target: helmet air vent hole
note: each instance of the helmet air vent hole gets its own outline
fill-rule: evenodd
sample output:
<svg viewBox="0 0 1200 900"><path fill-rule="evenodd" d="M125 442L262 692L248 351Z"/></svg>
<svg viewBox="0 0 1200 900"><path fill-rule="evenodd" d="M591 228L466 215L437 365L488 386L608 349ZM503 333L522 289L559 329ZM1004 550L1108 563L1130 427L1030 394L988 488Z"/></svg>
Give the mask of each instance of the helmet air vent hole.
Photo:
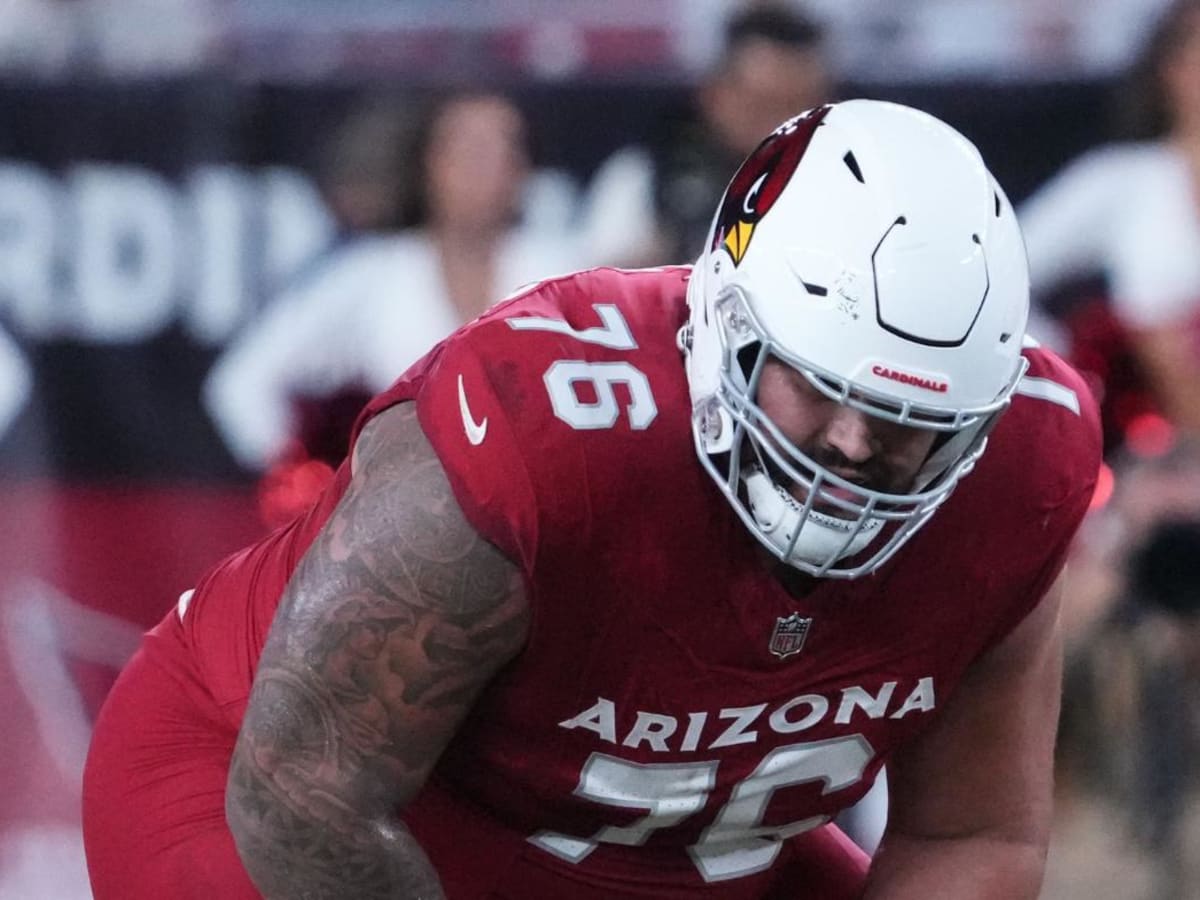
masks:
<svg viewBox="0 0 1200 900"><path fill-rule="evenodd" d="M826 287L805 281L801 279L802 284L808 293L817 296L824 297L828 295L828 290Z"/></svg>
<svg viewBox="0 0 1200 900"><path fill-rule="evenodd" d="M1001 201L998 192L994 192L994 203L995 215L998 219L1001 214Z"/></svg>
<svg viewBox="0 0 1200 900"><path fill-rule="evenodd" d="M848 151L843 158L843 160L847 167L859 182L865 184L865 179L854 155L852 151Z"/></svg>
<svg viewBox="0 0 1200 900"><path fill-rule="evenodd" d="M972 236L972 240L976 245L981 245L981 241L980 236L975 232Z"/></svg>

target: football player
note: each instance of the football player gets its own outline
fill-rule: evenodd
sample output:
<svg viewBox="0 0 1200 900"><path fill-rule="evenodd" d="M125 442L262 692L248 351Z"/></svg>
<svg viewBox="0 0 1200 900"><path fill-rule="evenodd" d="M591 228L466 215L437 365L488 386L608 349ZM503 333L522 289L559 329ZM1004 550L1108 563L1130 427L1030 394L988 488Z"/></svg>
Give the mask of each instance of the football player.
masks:
<svg viewBox="0 0 1200 900"><path fill-rule="evenodd" d="M96 898L514 898L540 900L822 898L1036 898L1046 855L1060 673L1059 574L1092 493L1101 452L1096 411L1079 377L1054 355L1024 343L1029 277L1013 208L974 147L945 123L909 107L859 99L812 110L777 127L733 176L695 267L589 271L535 285L453 334L367 407L335 483L307 514L213 569L150 634L109 697L96 730L85 781L85 832ZM864 794L887 764L892 812L879 852L870 861L830 820Z"/></svg>

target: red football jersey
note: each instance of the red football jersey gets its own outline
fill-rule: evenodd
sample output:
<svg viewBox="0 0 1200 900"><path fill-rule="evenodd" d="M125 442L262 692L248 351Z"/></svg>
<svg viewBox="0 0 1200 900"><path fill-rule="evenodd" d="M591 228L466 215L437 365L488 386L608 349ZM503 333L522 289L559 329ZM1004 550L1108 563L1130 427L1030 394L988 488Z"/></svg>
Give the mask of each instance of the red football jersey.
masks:
<svg viewBox="0 0 1200 900"><path fill-rule="evenodd" d="M444 876L449 896L578 897L765 897L773 878L836 812L857 801L896 748L930 724L970 663L1022 620L1054 579L1090 500L1099 460L1099 428L1093 403L1078 376L1048 351L1027 350L1031 368L981 461L932 520L879 573L853 581L824 580L800 600L780 586L761 549L698 463L691 430L688 390L676 335L686 318L686 268L638 271L594 270L544 283L494 309L444 342L368 406L361 421L397 402L412 401L469 521L524 570L534 614L529 644L487 689L406 818ZM345 470L311 514L225 563L202 582L183 621L195 655L234 728L241 719L262 642L287 577L346 485Z"/></svg>

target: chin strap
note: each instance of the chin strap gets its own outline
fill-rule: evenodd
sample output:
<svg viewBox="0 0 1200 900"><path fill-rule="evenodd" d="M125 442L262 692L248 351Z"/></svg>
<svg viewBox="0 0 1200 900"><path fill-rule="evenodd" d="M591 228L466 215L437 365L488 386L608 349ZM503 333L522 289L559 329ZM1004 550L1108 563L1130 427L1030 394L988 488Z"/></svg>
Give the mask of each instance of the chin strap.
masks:
<svg viewBox="0 0 1200 900"><path fill-rule="evenodd" d="M849 545L838 552L858 523L833 517L813 510L801 521L802 506L789 494L771 480L761 469L751 468L741 476L746 489L747 504L765 540L785 562L795 561L814 566L825 566L861 552L877 534L883 522L878 519L868 519L850 541ZM800 532L793 545L791 540L798 528Z"/></svg>

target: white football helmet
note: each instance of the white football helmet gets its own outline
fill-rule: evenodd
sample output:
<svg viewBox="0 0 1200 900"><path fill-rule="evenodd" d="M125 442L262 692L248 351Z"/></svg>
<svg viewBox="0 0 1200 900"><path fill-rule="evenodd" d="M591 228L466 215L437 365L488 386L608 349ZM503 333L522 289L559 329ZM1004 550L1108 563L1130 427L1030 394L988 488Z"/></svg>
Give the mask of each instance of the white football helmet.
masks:
<svg viewBox="0 0 1200 900"><path fill-rule="evenodd" d="M689 320L679 334L690 388L694 437L701 462L753 534L778 558L814 576L854 578L876 570L927 521L979 459L994 424L1027 366L1021 352L1028 307L1029 281L1024 245L1012 207L970 141L929 114L893 103L853 100L811 110L779 126L741 166L726 191L688 286ZM759 407L756 394L764 362L773 357L795 368L817 391L876 417L937 432L939 437L908 493L885 494L840 478L789 441ZM793 483L802 487L800 501L788 490Z"/></svg>

